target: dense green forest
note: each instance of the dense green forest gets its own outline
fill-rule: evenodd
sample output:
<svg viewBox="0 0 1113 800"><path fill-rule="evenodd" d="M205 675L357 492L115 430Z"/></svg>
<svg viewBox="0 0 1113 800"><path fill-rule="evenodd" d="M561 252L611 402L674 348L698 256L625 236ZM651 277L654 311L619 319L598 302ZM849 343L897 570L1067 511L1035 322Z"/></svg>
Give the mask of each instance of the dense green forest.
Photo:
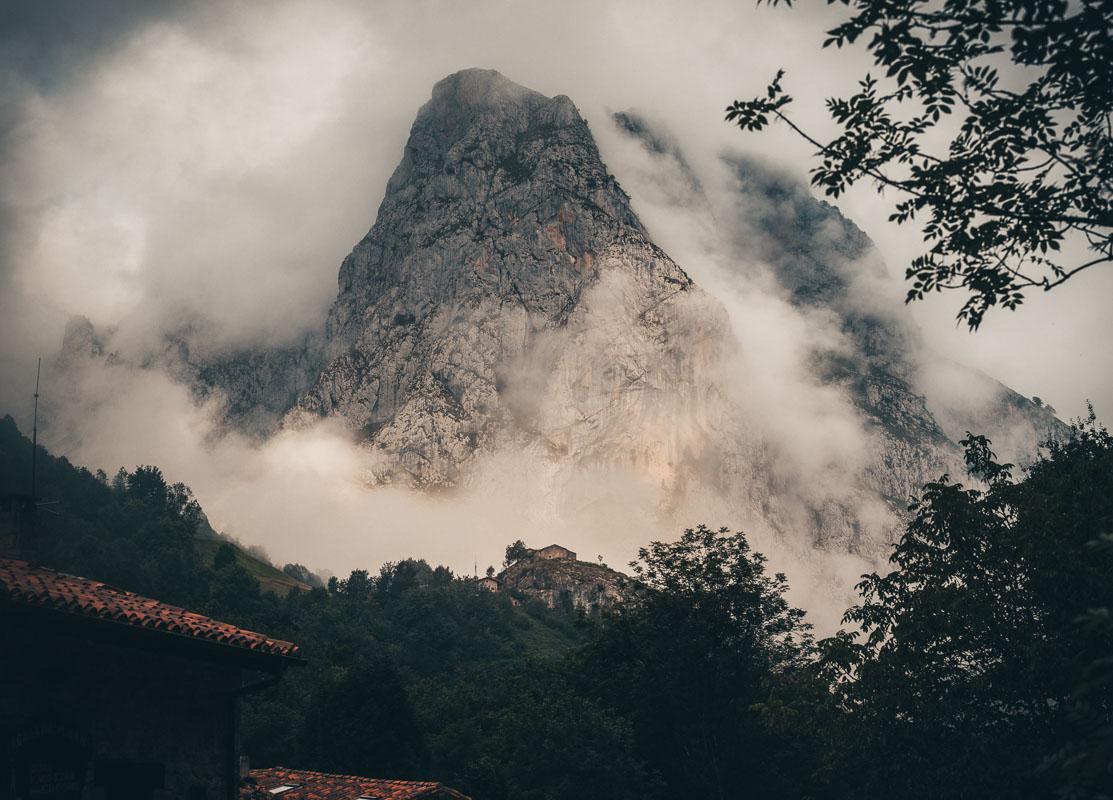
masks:
<svg viewBox="0 0 1113 800"><path fill-rule="evenodd" d="M697 526L670 542L647 543L633 569L637 589L618 610L593 617L510 603L505 596L476 591L469 580L415 558L319 585L297 564L283 571L306 587L275 593L273 577L232 544L199 540L209 526L190 491L148 465L108 478L39 452L40 556L48 566L93 577L300 643L308 664L246 703L245 748L255 767L277 764L336 772L442 780L481 800L629 797L822 798L1110 797L1113 791L1113 438L1090 416L1023 473L995 461L988 441L972 435L965 442L970 475L931 482L910 506L910 521L892 556L890 573L864 576L843 633L815 642L803 612L787 604L785 576L771 573L743 534ZM9 417L0 421L0 493L25 491L32 446Z"/></svg>

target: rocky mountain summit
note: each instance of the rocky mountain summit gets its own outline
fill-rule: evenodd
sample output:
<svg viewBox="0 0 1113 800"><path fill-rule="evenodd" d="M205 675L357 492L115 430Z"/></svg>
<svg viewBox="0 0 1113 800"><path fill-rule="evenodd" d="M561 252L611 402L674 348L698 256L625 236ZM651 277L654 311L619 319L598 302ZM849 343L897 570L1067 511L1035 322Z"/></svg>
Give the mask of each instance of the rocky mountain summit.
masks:
<svg viewBox="0 0 1113 800"><path fill-rule="evenodd" d="M489 590L508 593L517 600L534 599L550 608L575 609L591 612L611 607L620 602L630 587L630 579L625 575L604 565L577 560L575 553L556 544L516 559L494 578L480 579L480 586Z"/></svg>
<svg viewBox="0 0 1113 800"><path fill-rule="evenodd" d="M808 380L847 406L861 453L835 453L817 467L802 433L780 431L752 408L752 386L766 377L745 373L740 356L764 344L740 339L729 313L656 244L603 162L588 124L567 96L545 97L490 70L468 69L441 80L418 113L373 225L340 266L338 295L324 323L300 344L241 352L206 351L190 331L170 335L141 366L164 368L203 397L222 396L230 423L264 436L280 425L295 427L323 418L340 419L375 457L367 482L433 488L464 484L477 460L508 446L569 470L613 465L652 485L659 511L697 507L833 550L877 555L889 541L911 494L942 472L962 470L958 441L969 428L1007 443L1006 457L1018 460L1063 427L1051 411L978 373L948 364L961 384L980 387L978 403L959 403L930 389L937 367L908 316L879 301L886 274L867 236L832 206L816 199L798 182L750 158L723 156L729 187L708 190L668 135L630 111L613 121L649 154L679 213L696 213L718 238L740 283L760 285L830 336L813 342L807 361ZM533 591L572 592L574 603L596 603L543 564L520 567L507 578ZM111 360L111 343L85 323L72 326L64 351Z"/></svg>
<svg viewBox="0 0 1113 800"><path fill-rule="evenodd" d="M374 480L432 486L455 483L469 459L507 439L524 439L563 454L589 455L606 432L622 437L624 397L692 388L691 363L676 348L700 347L698 340L677 336L676 320L685 299L698 294L687 275L651 242L624 193L603 165L588 126L567 96L545 97L488 70L466 70L442 80L417 115L402 160L389 182L375 225L341 265L339 294L326 325L326 365L291 417L340 416L383 456ZM711 313L706 327L723 326L722 312Z"/></svg>

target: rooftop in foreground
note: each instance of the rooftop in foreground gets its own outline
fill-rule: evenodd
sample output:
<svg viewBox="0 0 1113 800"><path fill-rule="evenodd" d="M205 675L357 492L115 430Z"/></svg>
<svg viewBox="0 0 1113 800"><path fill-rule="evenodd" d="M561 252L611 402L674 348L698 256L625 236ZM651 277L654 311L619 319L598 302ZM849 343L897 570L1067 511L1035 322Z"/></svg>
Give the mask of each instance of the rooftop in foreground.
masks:
<svg viewBox="0 0 1113 800"><path fill-rule="evenodd" d="M16 559L0 559L0 610L17 610L40 614L59 621L89 622L104 624L97 632L108 631L159 634L179 642L214 645L233 656L239 654L257 659L290 661L299 659L299 649L295 644L277 639L93 580L56 571Z"/></svg>
<svg viewBox="0 0 1113 800"><path fill-rule="evenodd" d="M436 782L388 780L275 767L250 771L250 780L241 787L240 800L269 800L276 797L285 800L415 800L419 798L430 800L469 800L462 793Z"/></svg>

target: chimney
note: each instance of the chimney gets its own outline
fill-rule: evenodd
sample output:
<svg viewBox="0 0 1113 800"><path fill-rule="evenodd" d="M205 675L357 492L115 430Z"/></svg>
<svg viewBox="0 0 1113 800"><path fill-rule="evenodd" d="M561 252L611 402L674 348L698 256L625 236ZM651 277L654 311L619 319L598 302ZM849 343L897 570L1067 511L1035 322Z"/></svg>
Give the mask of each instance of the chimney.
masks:
<svg viewBox="0 0 1113 800"><path fill-rule="evenodd" d="M0 497L0 558L12 558L34 562L37 558L35 535L36 504L32 496L19 494Z"/></svg>

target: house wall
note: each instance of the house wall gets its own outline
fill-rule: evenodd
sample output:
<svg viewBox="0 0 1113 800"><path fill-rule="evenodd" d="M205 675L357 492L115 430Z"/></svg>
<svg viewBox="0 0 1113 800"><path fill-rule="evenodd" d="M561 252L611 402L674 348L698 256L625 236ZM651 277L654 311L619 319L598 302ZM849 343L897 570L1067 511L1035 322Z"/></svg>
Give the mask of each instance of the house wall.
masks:
<svg viewBox="0 0 1113 800"><path fill-rule="evenodd" d="M39 797L109 800L111 793L94 785L112 771L138 781L147 771L157 776L164 769L164 786L149 796L187 800L222 800L232 795L227 783L230 752L236 751L229 701L241 678L239 669L136 648L23 629L0 620L0 729L0 800L37 796L12 792L13 776L29 777L40 789ZM46 793L43 787L54 782L55 794Z"/></svg>
<svg viewBox="0 0 1113 800"><path fill-rule="evenodd" d="M574 553L563 548L559 547L550 547L538 551L538 556L543 559L566 559L574 557Z"/></svg>

